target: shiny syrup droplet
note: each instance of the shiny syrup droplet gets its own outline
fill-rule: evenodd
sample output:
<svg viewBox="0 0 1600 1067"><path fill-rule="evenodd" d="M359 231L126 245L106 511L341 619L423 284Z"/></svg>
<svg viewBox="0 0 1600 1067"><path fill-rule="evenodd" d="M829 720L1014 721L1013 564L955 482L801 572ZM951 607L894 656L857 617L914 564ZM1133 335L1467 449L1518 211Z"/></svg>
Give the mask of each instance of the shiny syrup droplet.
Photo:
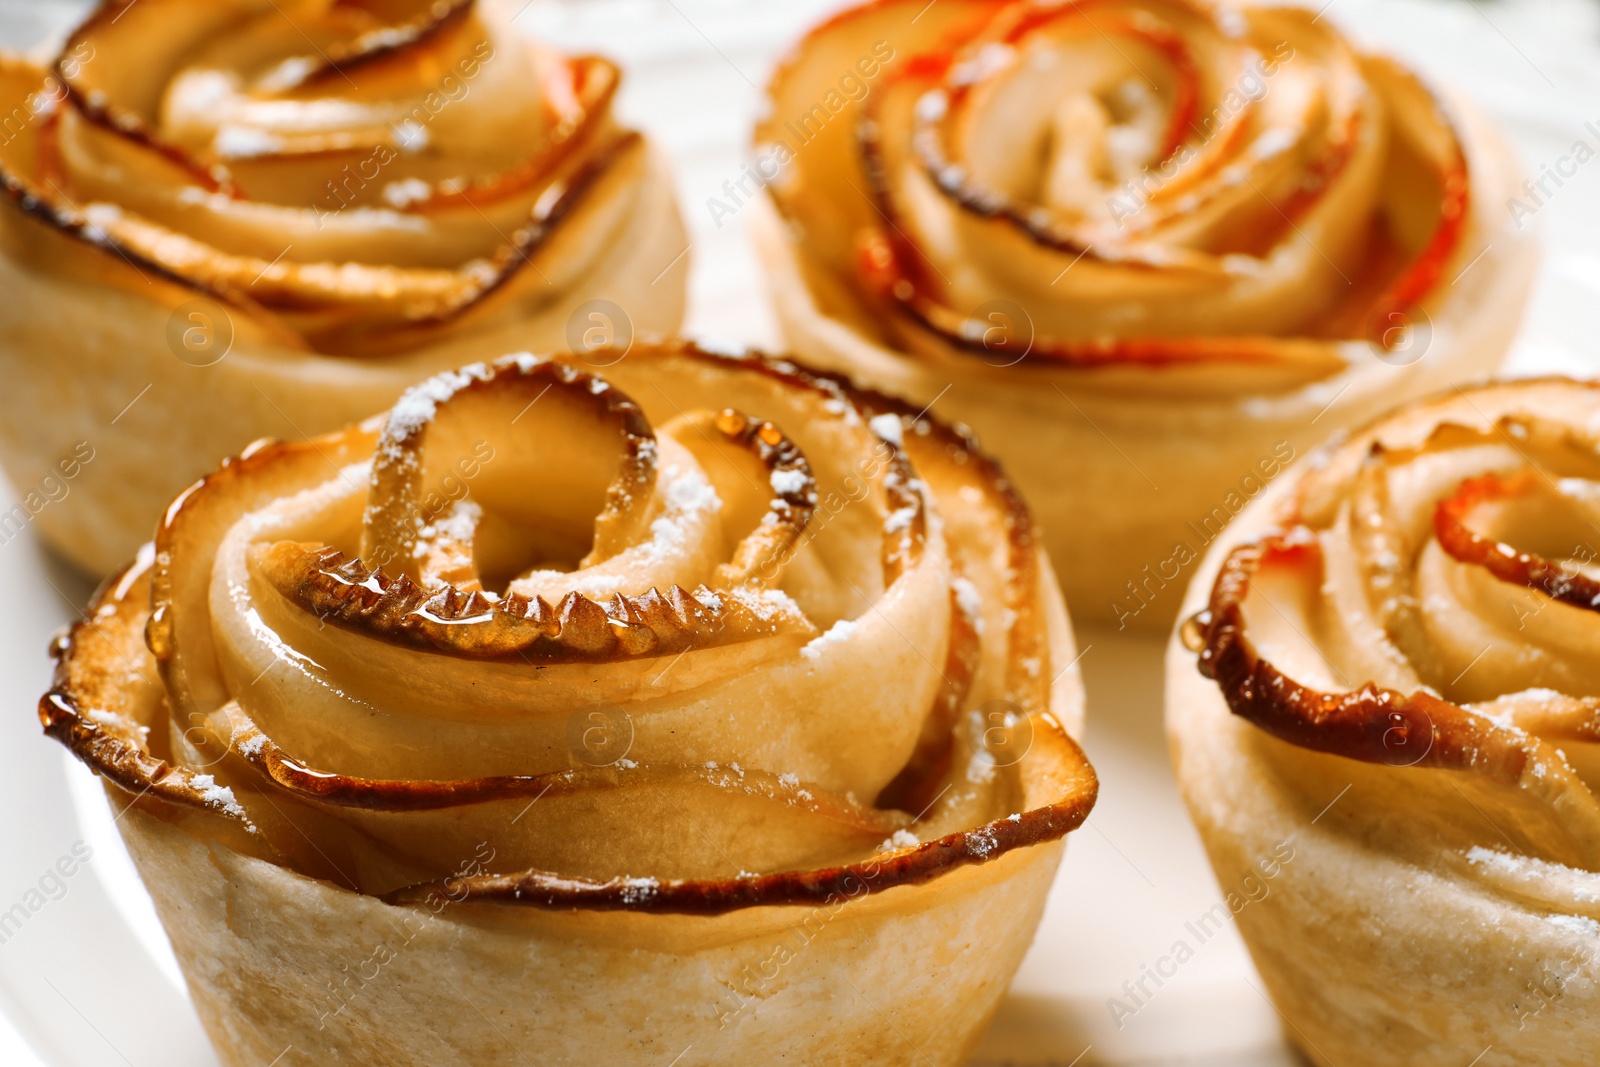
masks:
<svg viewBox="0 0 1600 1067"><path fill-rule="evenodd" d="M744 432L747 422L742 414L731 408L727 408L720 412L716 419L716 425L718 430L730 438L736 437Z"/></svg>
<svg viewBox="0 0 1600 1067"><path fill-rule="evenodd" d="M145 631L145 639L147 647L158 660L165 660L171 657L172 649L172 623L167 609L167 605L163 604L156 607L147 620Z"/></svg>
<svg viewBox="0 0 1600 1067"><path fill-rule="evenodd" d="M1180 629L1180 638L1185 647L1192 652L1198 653L1205 647L1207 634L1211 621L1210 612L1204 610L1188 618L1182 625Z"/></svg>

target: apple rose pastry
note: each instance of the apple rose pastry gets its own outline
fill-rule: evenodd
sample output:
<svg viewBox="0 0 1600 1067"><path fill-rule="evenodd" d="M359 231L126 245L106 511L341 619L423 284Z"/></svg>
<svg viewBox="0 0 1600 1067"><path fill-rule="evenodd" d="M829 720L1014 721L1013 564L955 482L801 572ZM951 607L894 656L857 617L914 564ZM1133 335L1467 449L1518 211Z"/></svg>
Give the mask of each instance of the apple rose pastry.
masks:
<svg viewBox="0 0 1600 1067"><path fill-rule="evenodd" d="M1590 1064L1600 1043L1600 802L1600 617L1600 526L1600 385L1542 379L1464 390L1403 410L1326 449L1245 511L1211 553L1189 593L1187 620L1168 655L1168 722L1179 780L1224 889L1266 872L1272 890L1237 914L1239 926L1295 1043L1317 1064Z"/></svg>
<svg viewBox="0 0 1600 1067"><path fill-rule="evenodd" d="M48 70L18 57L0 57L0 101L9 112L0 149L0 376L0 460L26 500L0 520L8 539L29 523L79 565L102 575L130 558L174 493L253 439L326 433L387 407L422 377L512 350L627 346L635 330L674 331L683 313L687 244L664 157L612 115L620 72L604 58L561 55L520 35L502 5L464 0L107 0L71 38Z"/></svg>
<svg viewBox="0 0 1600 1067"><path fill-rule="evenodd" d="M1532 271L1533 250L1502 207L1519 176L1506 148L1469 107L1442 101L1398 64L1359 52L1312 10L1171 0L1087 0L1071 3L879 0L832 19L804 38L770 83L770 111L755 130L755 169L729 194L763 193L758 232L788 342L806 358L967 423L1003 461L1035 508L1075 613L1148 625L1170 622L1182 590L1163 591L1286 462L1330 431L1373 418L1392 403L1495 368L1513 335Z"/></svg>
<svg viewBox="0 0 1600 1067"><path fill-rule="evenodd" d="M565 362L516 357L435 377L407 392L387 417L305 442L256 446L179 496L141 560L103 588L87 620L60 641L57 685L40 706L46 729L104 777L127 812L119 824L160 911L204 1022L225 1063L485 1064L529 1048L546 1064L962 1062L1029 944L1068 833L1094 804L1096 777L1067 731L1080 721L1081 693L1068 618L1025 506L968 438L897 403L778 362L642 343L602 379Z"/></svg>

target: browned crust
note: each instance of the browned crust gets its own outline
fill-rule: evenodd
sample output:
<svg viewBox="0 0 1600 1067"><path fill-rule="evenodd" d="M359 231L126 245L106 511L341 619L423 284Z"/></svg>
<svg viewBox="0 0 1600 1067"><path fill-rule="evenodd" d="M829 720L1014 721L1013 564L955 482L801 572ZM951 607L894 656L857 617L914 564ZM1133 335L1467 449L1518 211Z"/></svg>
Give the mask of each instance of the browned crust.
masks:
<svg viewBox="0 0 1600 1067"><path fill-rule="evenodd" d="M68 101L88 122L156 153L186 171L205 189L238 195L227 167L208 167L182 149L158 138L137 115L125 110L93 91L87 93L66 70L66 59L77 47L120 19L137 4L139 0L105 0L70 34L51 70L65 88ZM421 16L381 33L369 33L349 46L334 45L320 52L315 62L286 90L302 87L399 55L430 42L445 30L458 25L472 12L477 0L436 0Z"/></svg>
<svg viewBox="0 0 1600 1067"><path fill-rule="evenodd" d="M849 824L866 833L888 834L896 825L890 816L871 810L842 795L813 786L803 789L788 789L771 773L738 772L736 783L729 772L710 766L666 765L589 767L531 775L514 775L420 781L358 777L318 770L288 755L253 723L236 729L228 747L256 771L296 798L336 806L385 813L434 811L509 799L559 797L626 788L635 774L655 774L651 788L667 781L701 783L813 812L834 822Z"/></svg>
<svg viewBox="0 0 1600 1067"><path fill-rule="evenodd" d="M1124 365L1158 369L1202 363L1269 365L1283 362L1285 343L1308 342L1327 345L1329 361L1341 359L1333 350L1338 341L1362 338L1283 337L1264 335L1133 337L1077 341L1028 338L986 342L988 327L945 304L938 281L927 276L925 253L900 225L883 158L878 112L881 96L870 96L856 127L856 148L869 189L866 194L889 228L882 236L895 269L857 267L864 280L856 280L877 303L960 355L988 359L1014 355L1018 373L1066 369L1092 371ZM916 136L911 151L934 185L963 211L975 217L1003 221L1038 247L1082 256L1134 270L1171 271L1175 267L1150 261L1135 248L1110 249L1037 221L1031 213L996 192L979 188L946 158L935 135ZM1441 221L1425 247L1374 304L1375 309L1393 308L1408 312L1434 291L1467 226L1470 185L1459 129L1425 83L1423 88L1434 96L1442 124L1454 141L1455 159L1441 173ZM984 35L1019 5L998 0L953 44L913 58L896 79L940 76L957 57L957 46ZM866 0L827 19L808 32L780 62L766 90L769 102L813 37L860 16L905 2L901 0ZM1298 214L1327 187L1346 159L1337 148L1319 161L1316 187L1288 205L1285 217ZM1026 11L1015 20L1020 24L1077 11L1107 0L1075 0ZM1206 18L1211 10L1190 0L1166 0L1175 6ZM789 218L792 210L777 187L769 190L778 213ZM1346 151L1356 135L1352 127L1339 141Z"/></svg>
<svg viewBox="0 0 1600 1067"><path fill-rule="evenodd" d="M91 599L92 611L51 640L49 652L56 662L51 689L39 700L37 713L46 734L63 744L90 768L138 799L148 795L179 805L213 811L194 784L194 772L155 757L126 738L115 735L83 714L82 708L114 709L118 693L106 693L112 689L125 689L132 679L124 663L108 668L104 661L119 658L118 637L137 642L137 635L127 631L147 615L149 559L141 558L105 580ZM79 652L91 639L101 644L100 652Z"/></svg>
<svg viewBox="0 0 1600 1067"><path fill-rule="evenodd" d="M552 234L553 230L585 200L589 191L625 152L643 143L641 134L630 132L621 137L567 179L556 183L560 194L536 212L528 224L511 235L511 244L502 247L500 264L492 280L477 291L471 299L446 310L376 332L380 340L393 340L393 334L416 335L415 344L425 343L424 333L431 328L447 327L481 305L506 286L531 262L531 258ZM139 271L146 271L170 283L207 296L256 318L278 324L273 311L229 286L218 286L181 274L131 248L88 222L79 212L59 206L0 165L0 188L18 210L64 235L122 260ZM386 351L403 351L408 346L399 342ZM304 338L294 335L302 347L309 347ZM362 354L357 348L349 348L352 354Z"/></svg>
<svg viewBox="0 0 1600 1067"><path fill-rule="evenodd" d="M1521 551L1510 545L1481 536L1468 527L1467 520L1476 505L1485 501L1516 495L1526 491L1535 475L1529 470L1507 480L1493 474L1465 481L1453 496L1439 503L1434 514L1434 533L1445 552L1460 562L1481 567L1500 581L1542 592L1552 599L1584 610L1600 611L1600 583L1575 569L1563 566L1536 554Z"/></svg>
<svg viewBox="0 0 1600 1067"><path fill-rule="evenodd" d="M975 620L963 608L953 585L950 592L951 636L942 675L944 682L925 721L918 743L905 767L879 794L876 805L916 813L924 811L936 801L939 784L946 776L952 764L954 753L954 730L978 668L982 650Z"/></svg>
<svg viewBox="0 0 1600 1067"><path fill-rule="evenodd" d="M1056 840L1084 823L1098 796L1098 779L1077 745L1046 712L1048 683L1024 670L1021 660L1041 655L1044 640L1037 602L1039 580L1037 534L1025 505L995 461L982 454L968 429L946 426L902 401L851 386L844 377L805 370L793 363L752 352L716 353L677 339L631 349L630 358L684 357L730 364L823 397L849 401L868 414L891 413L934 439L952 460L966 466L1007 512L1013 577L1007 603L1019 614L1010 636L1008 683L1032 681L1032 691L1018 693L1035 716L1035 736L1060 747L1065 760L1074 764L1072 788L1056 802L892 854L836 867L744 878L681 880L645 884L636 879L600 882L532 871L453 878L403 888L381 898L393 904L419 903L448 892L450 899L550 909L717 915L752 907L816 904L897 887L922 884L961 867L992 862L1011 851ZM86 718L82 709L95 705L73 674L79 651L96 618L138 625L151 615L128 598L146 595L147 562L125 569L96 593L88 618L75 624L51 646L57 661L54 686L40 701L39 714L46 731L88 766L142 801L147 795L227 821L243 818L218 809L188 783L188 769L173 768ZM208 478L236 476L282 451L317 447L309 441L256 447ZM528 779L485 779L491 789L526 790ZM297 767L279 766L289 782L298 781ZM106 675L97 684L115 687L120 679ZM338 783L328 786L330 800L344 789ZM366 806L352 792L350 806Z"/></svg>
<svg viewBox="0 0 1600 1067"><path fill-rule="evenodd" d="M473 365L459 372L443 396L427 393L433 416L416 422L389 417L376 447L369 493L374 527L384 530L377 538L404 556L423 520L414 500L426 442L434 423L446 408L473 394L507 393L544 383L546 388L528 401L530 405L552 388L556 399L586 407L594 419L613 428L620 438L621 457L601 514L597 519L595 549L601 558L610 558L617 535L633 533L642 514L631 503L648 494L655 480L657 447L654 432L637 404L628 396L592 375L559 360L513 361ZM437 378L408 390L399 404L427 391ZM393 519L396 508L406 517Z"/></svg>
<svg viewBox="0 0 1600 1067"><path fill-rule="evenodd" d="M1093 242L1034 218L1034 214L999 192L977 185L962 166L952 166L941 133L949 118L919 124L911 148L927 177L965 212L983 219L1002 219L1038 246L1061 252L1082 254L1086 258L1133 267L1160 269L1132 249L1096 251ZM965 44L960 54L949 52L919 57L901 77L912 78L937 65L937 61L952 65L991 36L1012 44L1049 21L1083 15L1090 6L1112 6L1109 0L1076 0L1070 3L1026 9L1016 4L1000 5L980 22L978 42ZM873 129L877 122L877 108L869 102L868 115L859 132L859 144L869 174L882 203L889 201L881 155L880 140ZM1201 18L1214 17L1214 11L1186 0L1165 0L1173 5ZM971 88L963 85L952 91L940 89L960 100ZM1113 31L1129 28L1127 21L1113 26ZM1096 32L1104 32L1091 23Z"/></svg>
<svg viewBox="0 0 1600 1067"><path fill-rule="evenodd" d="M173 793L159 788L175 769L165 761L151 756L126 740L113 736L83 717L73 694L73 687L62 664L74 651L79 623L73 625L71 635L53 642L51 652L58 661L53 686L39 701L38 715L45 734L58 741L104 778L136 796L152 793L177 803L191 803L188 791Z"/></svg>
<svg viewBox="0 0 1600 1067"><path fill-rule="evenodd" d="M1042 580L1039 562L1041 533L1018 489L1004 472L1001 462L984 452L976 435L964 423L946 424L901 399L854 385L845 375L801 368L786 360L774 362L756 352L743 357L754 361L758 367L775 366L799 375L794 381L824 382L866 410L869 415L894 414L910 432L921 434L924 427L942 446L951 462L974 471L974 479L1006 517L1008 565L1013 578L1007 591L1007 604L1015 621L1009 633L1007 687L1031 714L1048 709L1048 651L1038 601ZM1036 676L1023 665L1032 658L1044 665Z"/></svg>
<svg viewBox="0 0 1600 1067"><path fill-rule="evenodd" d="M66 61L78 47L105 28L119 20L137 4L139 0L103 0L67 39L51 68L53 74L66 90L66 101L88 122L110 133L155 153L189 174L203 189L238 196L227 167L208 167L184 150L157 137L139 116L120 107L97 92L86 92L67 71Z"/></svg>
<svg viewBox="0 0 1600 1067"><path fill-rule="evenodd" d="M405 208L409 212L425 214L434 210L467 204L478 206L507 198L532 187L572 158L579 156L611 129L608 119L621 84L621 72L614 63L600 56L573 56L569 60L573 70L584 72L584 83L577 91L581 101L581 118L576 126L558 125L552 133L550 142L521 162L501 171L468 179L453 178L434 183L430 196ZM597 93L587 79L597 75L602 79Z"/></svg>
<svg viewBox="0 0 1600 1067"><path fill-rule="evenodd" d="M128 792L216 810L194 784L195 770L150 756L137 745L79 714L79 706L99 709L131 725L130 719L118 709L118 690L128 683L128 646L138 645L140 624L147 619L149 560L141 560L109 579L95 595L93 621L81 621L53 639L49 650L57 662L54 686L40 701L39 714L46 733L77 753L93 753L93 767ZM254 723L244 720L232 723L232 734L222 745L289 794L329 805L385 812L429 811L529 796L562 795L623 785L618 768L584 768L533 775L510 775L424 781L370 778L318 770L286 752ZM778 795L769 790L768 798L849 819L854 803L811 786L806 794ZM680 778L713 779L705 767L658 766L656 770ZM108 655L77 651L91 637L109 651ZM742 773L739 781L751 794L760 794L759 783L746 783Z"/></svg>
<svg viewBox="0 0 1600 1067"><path fill-rule="evenodd" d="M426 44L448 29L461 23L475 8L477 0L434 0L423 14L400 25L388 28L386 32L365 35L349 46L336 46L327 50L318 63L301 78L298 84L307 85L389 59Z"/></svg>
<svg viewBox="0 0 1600 1067"><path fill-rule="evenodd" d="M802 471L806 480L801 489L774 494L768 515L775 521L742 542L734 563L719 569L719 576L741 579L728 591L653 589L640 596L615 595L605 604L572 592L556 604L515 594L493 603L476 588L425 589L408 575L393 575L325 546L284 541L254 548L250 563L283 597L322 620L364 636L466 658L513 663L596 663L668 655L695 647L716 647L752 638L802 632L793 619L769 619L745 598L748 587L759 584L764 563L782 561L791 553L815 506L815 487L807 461L777 427L726 408L713 421L716 432L749 451L770 470ZM637 404L620 390L567 363L551 359L529 365L517 360L463 368L447 397L433 397L438 408L465 394L490 390L502 382L548 381L617 423L625 441L624 458L606 508L620 514L623 501L643 499L655 469L655 435ZM406 479L420 469L420 455L432 422L405 424L389 418L377 444L369 506L377 505L375 527L397 528L383 516L392 503L414 526L422 523L421 512L406 499ZM902 529L885 533L882 561L886 585L920 557L925 542L926 514L904 452L890 444L892 459L884 490L890 509L907 508L912 518ZM214 486L213 475L174 502L156 542L164 550L170 527L190 504ZM409 544L388 542L388 557L409 557ZM157 611L164 615L172 604L164 588L156 597ZM250 462L270 463L271 449L252 454Z"/></svg>
<svg viewBox="0 0 1600 1067"><path fill-rule="evenodd" d="M802 479L798 487L780 490L774 489L768 512L761 523L735 548L734 559L718 568L718 579L729 584L764 584L762 569L784 563L794 554L799 539L814 514L817 500L815 479L808 460L778 426L767 421L750 417L732 407L722 409L711 421L712 427L727 440L750 454L767 471L770 485L772 474L795 473Z"/></svg>
<svg viewBox="0 0 1600 1067"><path fill-rule="evenodd" d="M273 308L251 298L235 287L187 276L91 225L81 213L45 194L31 181L0 164L0 190L19 211L60 234L120 260L136 271L203 295L244 313L296 347L339 355L391 354L426 344L432 331L448 328L490 300L516 278L564 220L586 200L589 192L624 156L645 142L637 131L625 131L599 147L570 172L555 178L526 221L496 253L494 275L461 303L399 324L380 327L355 337L334 330L314 341L283 324ZM240 196L226 167L208 167L186 152L157 138L137 116L83 91L67 74L62 63L73 47L132 8L139 0L105 0L78 26L49 70L65 89L66 102L86 121L157 154L190 174L201 187L235 197ZM410 48L463 17L475 0L440 0L450 8L447 17L429 22L428 29L403 45ZM591 137L582 132L562 142L571 149L587 144ZM603 92L602 103L608 108L615 91L615 82ZM373 58L383 58L393 50L373 49ZM558 158L550 169L558 169L564 161ZM469 188L460 195L476 195Z"/></svg>
<svg viewBox="0 0 1600 1067"><path fill-rule="evenodd" d="M280 542L263 548L259 565L281 595L318 619L360 635L474 660L513 663L608 663L673 654L692 648L708 648L757 637L797 631L794 626L759 620L734 593L693 594L675 585L664 593L654 589L635 597L618 594L603 603L571 591L554 607L542 598L513 595L492 603L482 593L449 587L425 590L406 576L395 578L326 546Z"/></svg>
<svg viewBox="0 0 1600 1067"><path fill-rule="evenodd" d="M146 269L166 281L226 300L223 294L174 272L159 263L147 260L126 248L114 239L89 223L81 213L60 206L47 198L30 184L0 165L0 191L23 215L33 218L62 233L101 251L121 256L137 268ZM47 73L33 63L13 54L0 52L0 69L10 71L24 70L45 80ZM238 300L239 306L254 308L254 304L241 296ZM70 94L72 90L66 82L61 82L64 90ZM59 79L53 72L48 77ZM91 19L100 16L98 11Z"/></svg>
<svg viewBox="0 0 1600 1067"><path fill-rule="evenodd" d="M1306 461L1309 470L1319 469L1353 441L1370 442L1379 440L1383 429L1407 411L1427 411L1447 403L1493 389L1529 390L1552 386L1577 389L1593 393L1600 403L1600 380L1578 378L1565 374L1546 374L1524 378L1506 379L1490 376L1461 381L1438 389L1408 402L1402 409L1383 412L1347 429L1338 431ZM1303 475L1294 487L1295 495L1288 506L1290 511L1297 513L1302 504L1301 493L1307 481ZM1511 440L1504 418L1495 421L1487 432L1503 440ZM1475 409L1475 416L1482 419L1483 413ZM1438 432L1442 426L1434 425L1433 432ZM1387 451L1396 451L1380 444Z"/></svg>
<svg viewBox="0 0 1600 1067"><path fill-rule="evenodd" d="M1302 488L1296 488L1285 528L1234 548L1222 563L1207 607L1181 627L1185 644L1198 653L1199 672L1217 682L1231 711L1281 740L1308 749L1391 766L1426 766L1473 773L1503 784L1517 783L1535 756L1526 737L1425 691L1405 694L1368 683L1349 693L1321 693L1293 681L1263 657L1246 633L1243 609L1254 576L1268 566L1321 569L1323 555L1313 529L1298 523ZM1468 530L1465 519L1479 502L1526 489L1519 482L1490 475L1468 479L1434 509L1434 530L1445 552L1466 564L1482 566L1497 579L1533 589L1579 608L1600 609L1591 579ZM1418 412L1466 397L1478 390L1550 387L1596 390L1600 384L1558 375L1506 384L1491 381L1454 388L1417 402ZM1429 443L1447 430L1465 430L1473 439L1514 441L1503 416L1485 429L1469 429L1447 421L1434 427ZM1388 413L1351 432L1349 440L1373 443L1396 416ZM1564 723L1558 734L1586 737L1587 723ZM1341 442L1324 448L1322 458L1351 447Z"/></svg>
<svg viewBox="0 0 1600 1067"><path fill-rule="evenodd" d="M386 895L384 901L400 904L419 903L444 894L456 900L540 907L555 910L629 911L714 916L751 907L820 904L906 886L921 885L962 867L992 862L1010 851L1056 840L1082 825L1094 803L1093 789L1058 804L1022 813L1016 821L1004 819L928 842L915 849L842 866L802 872L784 872L750 878L663 881L642 889L637 880L583 881L536 872L449 878L401 889Z"/></svg>
<svg viewBox="0 0 1600 1067"><path fill-rule="evenodd" d="M397 326L372 332L377 344L355 345L338 333L329 335L328 340L343 342L333 346L338 353L359 355L374 347L387 351L402 351L407 347L401 343L385 344L399 338L416 337L418 343L422 343L428 330L449 326L479 307L504 288L532 263L532 256L552 235L554 230L587 199L587 195L625 154L645 145L644 136L630 130L589 158L574 172L553 182L548 193L537 203L528 223L513 233L509 244L501 247L494 277L467 300L458 305Z"/></svg>
<svg viewBox="0 0 1600 1067"><path fill-rule="evenodd" d="M1504 784L1517 784L1533 756L1515 735L1458 706L1420 690L1406 695L1368 682L1348 693L1324 693L1295 682L1262 656L1247 635L1243 608L1253 578L1264 566L1286 566L1321 572L1321 552L1312 530L1298 527L1235 548L1224 561L1206 611L1185 624L1188 635L1199 648L1199 673L1216 682L1231 711L1276 738L1307 749L1371 763L1468 771Z"/></svg>

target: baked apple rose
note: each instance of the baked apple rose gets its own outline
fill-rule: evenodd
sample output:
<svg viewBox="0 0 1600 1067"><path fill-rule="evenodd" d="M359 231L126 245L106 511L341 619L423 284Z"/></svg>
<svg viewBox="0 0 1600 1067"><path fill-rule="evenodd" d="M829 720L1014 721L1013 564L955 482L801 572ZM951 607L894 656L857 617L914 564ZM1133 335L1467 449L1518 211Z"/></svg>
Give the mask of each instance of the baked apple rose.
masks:
<svg viewBox="0 0 1600 1067"><path fill-rule="evenodd" d="M1005 463L1036 510L1075 612L1129 624L1169 623L1181 593L1165 589L1282 463L1331 431L1362 422L1399 400L1496 367L1513 335L1532 271L1532 248L1502 207L1518 180L1511 154L1468 105L1440 98L1394 61L1360 52L1313 10L1181 0L1030 2L875 0L824 23L801 41L770 82L770 109L755 130L761 244L788 341L802 356L967 423Z"/></svg>
<svg viewBox="0 0 1600 1067"><path fill-rule="evenodd" d="M781 362L643 342L599 377L573 362L518 356L441 375L409 390L387 416L308 442L257 445L179 496L141 559L101 590L89 620L62 638L57 683L39 708L47 730L103 776L214 1043L227 1063L267 1062L292 1045L291 1063L468 1064L501 1061L506 1041L566 1063L706 1062L963 1061L1029 944L1067 834L1089 813L1096 777L1071 736L1083 702L1068 618L1024 504L970 439L906 406ZM435 1010L464 999L485 1014Z"/></svg>
<svg viewBox="0 0 1600 1067"><path fill-rule="evenodd" d="M103 574L129 559L175 492L256 437L325 433L390 405L406 387L434 373L511 350L627 343L635 331L673 332L682 318L688 246L663 155L612 115L621 74L607 59L564 55L519 33L505 4L467 0L107 0L69 39L48 69L20 57L0 57L0 281L9 297L0 313L0 455L14 484L32 488L82 441L97 450L65 500L24 518L81 567Z"/></svg>
<svg viewBox="0 0 1600 1067"><path fill-rule="evenodd" d="M1600 486L1600 386L1551 378L1460 390L1392 414L1324 451L1251 506L1213 550L1189 594L1187 621L1168 658L1168 722L1179 780L1223 886L1233 884L1285 840L1294 850L1271 897L1238 916L1240 928L1295 1041L1316 1064L1374 1062L1575 1065L1589 1061L1600 1038L1596 937L1600 926L1600 693L1600 570L1596 569Z"/></svg>

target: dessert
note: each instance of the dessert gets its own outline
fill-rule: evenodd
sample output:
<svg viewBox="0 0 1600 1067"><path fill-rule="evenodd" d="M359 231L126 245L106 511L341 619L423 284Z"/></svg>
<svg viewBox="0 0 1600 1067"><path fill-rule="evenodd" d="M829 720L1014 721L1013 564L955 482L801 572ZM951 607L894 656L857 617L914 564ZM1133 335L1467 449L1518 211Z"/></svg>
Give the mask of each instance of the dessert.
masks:
<svg viewBox="0 0 1600 1067"><path fill-rule="evenodd" d="M755 167L731 192L757 200L758 236L788 343L803 357L967 424L1003 460L1036 511L1076 615L1128 625L1168 625L1194 562L1243 504L1323 436L1372 418L1396 402L1496 368L1517 326L1534 263L1528 230L1504 208L1522 180L1510 151L1467 102L1438 94L1397 62L1359 50L1313 9L1179 0L1087 0L1081 3L873 1L824 22L798 44L770 82L770 108L754 131Z"/></svg>
<svg viewBox="0 0 1600 1067"><path fill-rule="evenodd" d="M1222 885L1230 888L1268 862L1278 869L1270 894L1238 914L1238 924L1292 1040L1315 1063L1575 1065L1590 1062L1598 1040L1595 936L1600 930L1600 759L1596 545L1595 503L1600 486L1600 386L1550 378L1461 389L1400 410L1317 454L1251 505L1208 556L1185 603L1187 620L1168 655L1168 725L1178 779Z"/></svg>
<svg viewBox="0 0 1600 1067"><path fill-rule="evenodd" d="M688 247L663 154L612 114L620 71L601 57L561 55L516 30L516 5L467 1L370 3L255 0L107 0L69 38L47 69L19 56L0 57L0 98L11 111L0 146L0 364L0 461L21 493L75 466L63 498L4 518L6 537L29 525L81 567L101 575L129 559L174 493L258 436L299 437L330 431L390 405L407 386L434 373L517 349L625 347L636 331L674 331L682 316Z"/></svg>
<svg viewBox="0 0 1600 1067"><path fill-rule="evenodd" d="M1093 806L1097 780L1074 740L1083 703L1069 621L1025 505L969 438L898 403L779 361L643 342L599 376L578 362L518 356L437 376L409 390L386 416L305 442L260 443L174 500L154 541L59 643L56 686L39 704L46 730L107 779L125 839L155 900L209 1034L226 1064L285 1063L482 1064L526 1047L547 1063L962 1062L1030 942L1067 835Z"/></svg>

